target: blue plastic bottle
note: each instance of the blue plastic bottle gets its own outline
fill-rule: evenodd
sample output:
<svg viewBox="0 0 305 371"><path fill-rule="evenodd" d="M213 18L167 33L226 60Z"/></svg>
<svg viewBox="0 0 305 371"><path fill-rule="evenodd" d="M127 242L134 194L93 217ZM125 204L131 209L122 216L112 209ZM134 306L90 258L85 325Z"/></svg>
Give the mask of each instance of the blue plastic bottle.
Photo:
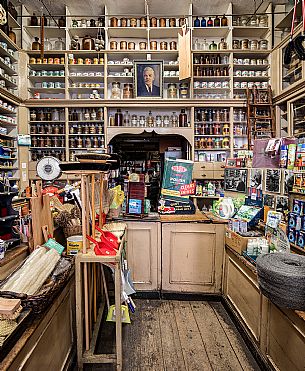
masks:
<svg viewBox="0 0 305 371"><path fill-rule="evenodd" d="M206 20L203 16L201 22L201 27L206 27Z"/></svg>

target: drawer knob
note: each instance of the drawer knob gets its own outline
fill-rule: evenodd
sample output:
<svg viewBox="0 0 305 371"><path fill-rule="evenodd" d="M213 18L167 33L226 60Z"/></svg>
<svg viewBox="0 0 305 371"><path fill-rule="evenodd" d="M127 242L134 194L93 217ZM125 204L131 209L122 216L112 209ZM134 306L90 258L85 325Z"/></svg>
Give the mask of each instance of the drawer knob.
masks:
<svg viewBox="0 0 305 371"><path fill-rule="evenodd" d="M202 169L205 169L207 167L205 166L201 166Z"/></svg>

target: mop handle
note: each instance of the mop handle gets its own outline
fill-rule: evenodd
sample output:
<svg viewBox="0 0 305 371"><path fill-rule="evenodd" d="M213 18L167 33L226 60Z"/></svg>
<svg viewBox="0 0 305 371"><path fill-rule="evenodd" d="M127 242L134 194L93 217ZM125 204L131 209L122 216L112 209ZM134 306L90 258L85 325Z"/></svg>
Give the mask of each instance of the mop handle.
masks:
<svg viewBox="0 0 305 371"><path fill-rule="evenodd" d="M292 39L294 31L294 27L296 15L296 12L298 0L295 0L294 10L293 12L292 23L291 30L290 39ZM303 0L302 0L302 2L303 4ZM304 17L303 18L304 20Z"/></svg>

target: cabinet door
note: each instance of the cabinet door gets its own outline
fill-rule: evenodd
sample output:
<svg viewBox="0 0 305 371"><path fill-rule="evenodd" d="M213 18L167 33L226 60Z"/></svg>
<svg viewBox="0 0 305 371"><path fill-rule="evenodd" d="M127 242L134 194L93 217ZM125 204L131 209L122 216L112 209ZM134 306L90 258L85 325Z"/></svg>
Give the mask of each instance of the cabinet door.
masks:
<svg viewBox="0 0 305 371"><path fill-rule="evenodd" d="M152 291L160 289L160 255L161 247L160 224L159 222L140 222L128 222L127 243L127 252L128 264L131 270L131 274L135 287L136 291Z"/></svg>
<svg viewBox="0 0 305 371"><path fill-rule="evenodd" d="M162 290L180 292L220 293L221 285L222 260L224 243L224 229L223 225L217 225L197 223L168 223L162 225Z"/></svg>

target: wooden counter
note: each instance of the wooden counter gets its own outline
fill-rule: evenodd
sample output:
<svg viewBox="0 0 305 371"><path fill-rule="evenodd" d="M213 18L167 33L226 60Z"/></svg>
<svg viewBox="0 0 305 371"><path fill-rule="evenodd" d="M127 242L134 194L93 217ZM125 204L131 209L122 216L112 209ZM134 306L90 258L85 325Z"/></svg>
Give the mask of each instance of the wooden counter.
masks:
<svg viewBox="0 0 305 371"><path fill-rule="evenodd" d="M305 313L301 311L296 311L280 308L274 304L261 294L259 289L255 267L243 257L238 254L226 246L223 285L223 294L228 304L236 315L241 324L259 353L264 357L267 363L275 369L284 371L288 370L301 371L305 371Z"/></svg>
<svg viewBox="0 0 305 371"><path fill-rule="evenodd" d="M4 258L0 261L0 281L4 280L7 276L13 272L23 261L27 256L28 254L28 246L26 245L21 245L11 250L8 250L5 254Z"/></svg>

